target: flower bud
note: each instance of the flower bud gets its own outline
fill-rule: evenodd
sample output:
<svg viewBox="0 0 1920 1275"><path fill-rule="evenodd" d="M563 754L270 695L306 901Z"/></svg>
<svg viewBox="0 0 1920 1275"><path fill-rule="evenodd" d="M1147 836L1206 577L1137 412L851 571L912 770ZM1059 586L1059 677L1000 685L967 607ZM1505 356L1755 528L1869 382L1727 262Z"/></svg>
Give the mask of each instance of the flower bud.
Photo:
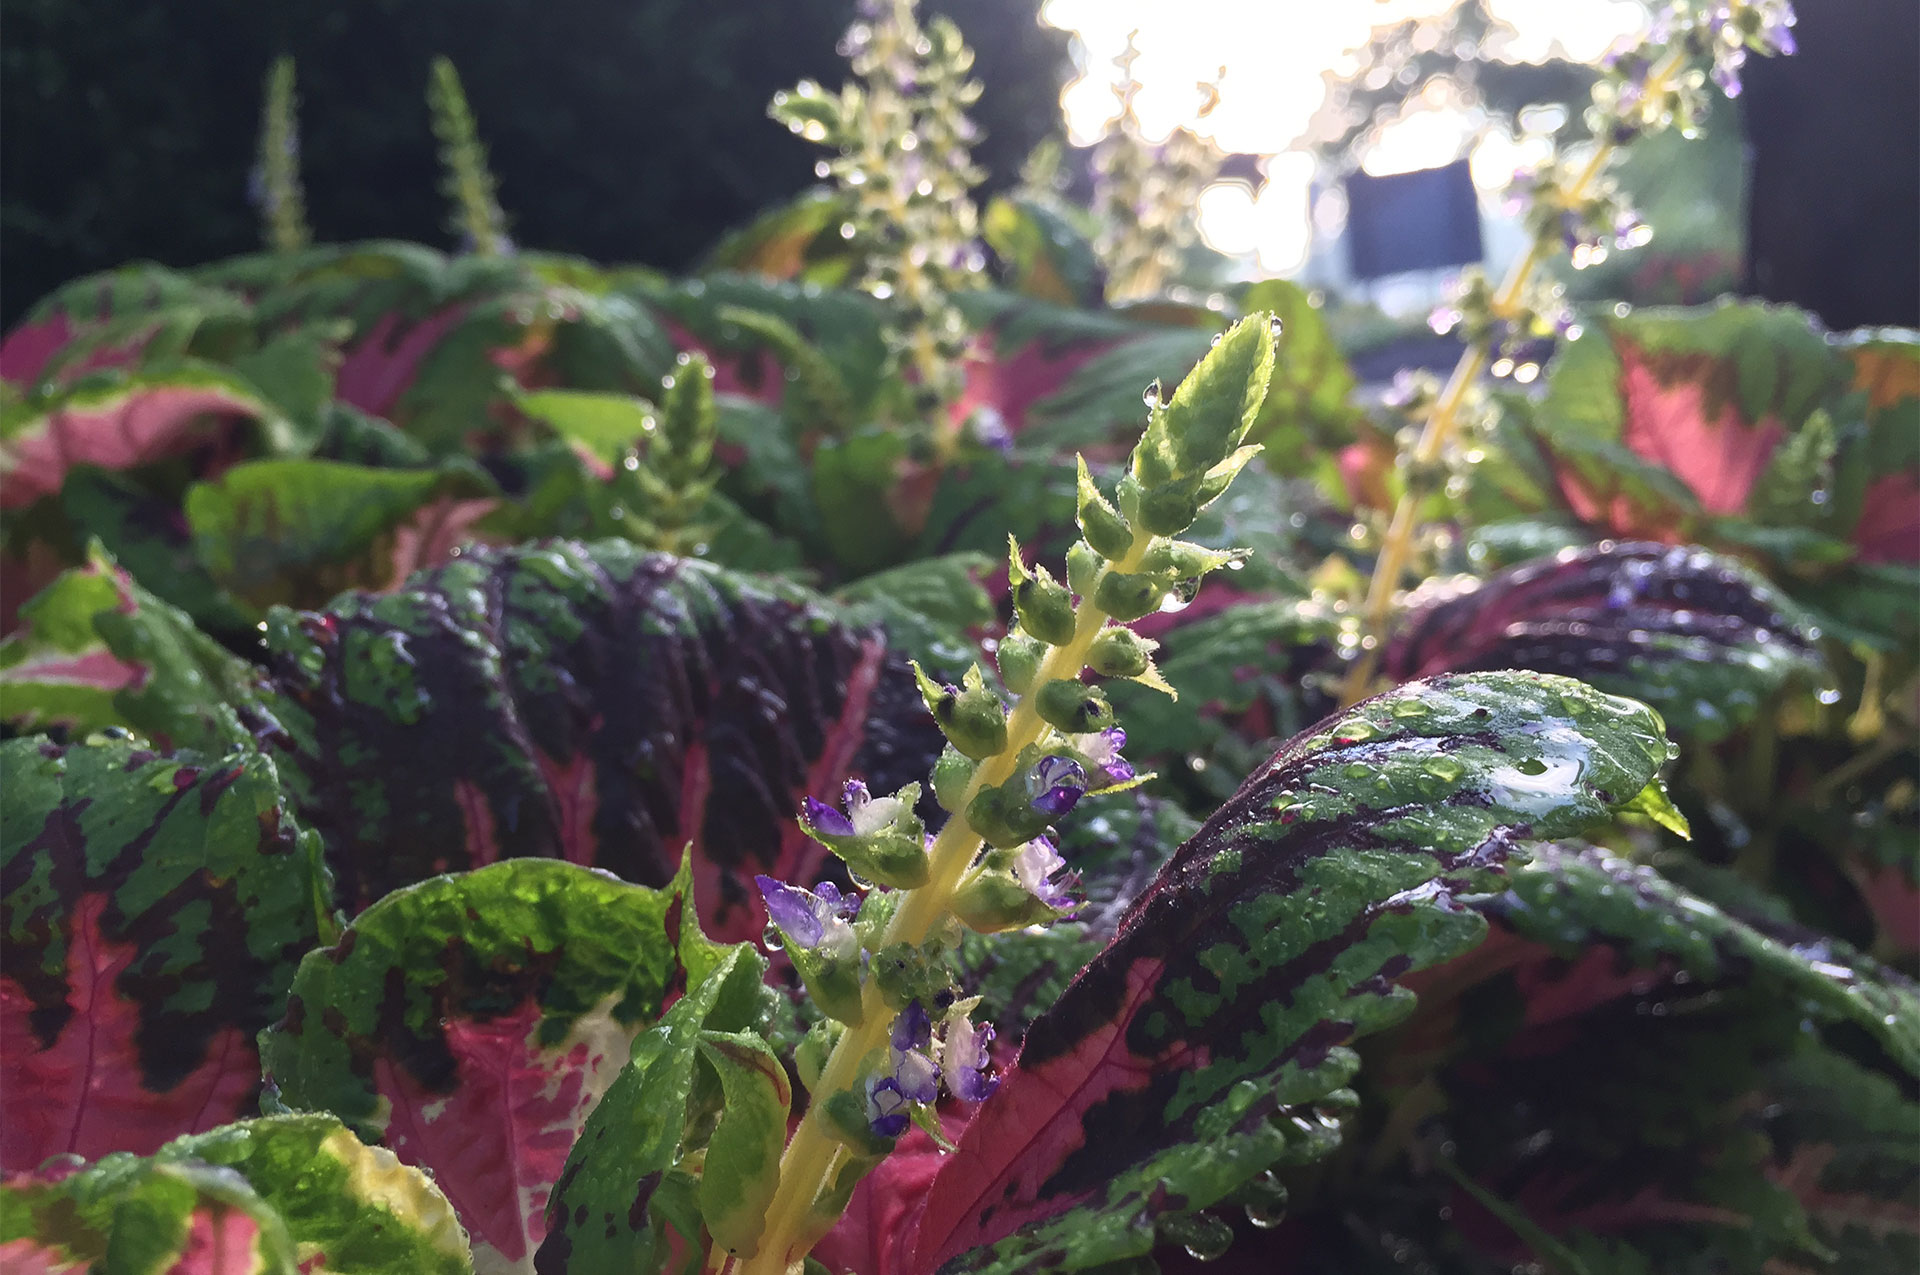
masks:
<svg viewBox="0 0 1920 1275"><path fill-rule="evenodd" d="M978 768L977 763L949 745L943 751L935 763L932 772L932 786L935 798L941 808L955 814L964 802L966 790Z"/></svg>
<svg viewBox="0 0 1920 1275"><path fill-rule="evenodd" d="M981 871L967 881L955 895L952 906L955 916L970 929L983 934L991 934L1048 922L1056 918L1055 911L1023 887L1008 869Z"/></svg>
<svg viewBox="0 0 1920 1275"><path fill-rule="evenodd" d="M967 756L979 760L995 755L1006 747L1007 738L1005 710L997 694L985 686L977 668L969 668L964 689L935 683L914 663L913 670L924 700L936 723L956 749Z"/></svg>
<svg viewBox="0 0 1920 1275"><path fill-rule="evenodd" d="M1121 622L1136 620L1156 611L1173 582L1164 576L1142 573L1123 573L1109 570L1101 579L1094 594L1095 605L1102 611Z"/></svg>
<svg viewBox="0 0 1920 1275"><path fill-rule="evenodd" d="M1093 482L1083 457L1078 459L1078 523L1089 545L1108 560L1117 560L1125 556L1132 547L1134 536L1125 519L1101 494Z"/></svg>
<svg viewBox="0 0 1920 1275"><path fill-rule="evenodd" d="M1046 644L1016 628L1001 641L997 654L997 663L1003 683L1013 694L1025 694L1030 690L1046 653Z"/></svg>
<svg viewBox="0 0 1920 1275"><path fill-rule="evenodd" d="M1243 556L1235 553L1214 551L1190 542L1163 540L1155 543L1142 558L1142 570L1166 575L1176 580L1196 579Z"/></svg>
<svg viewBox="0 0 1920 1275"><path fill-rule="evenodd" d="M1114 710L1101 688L1072 680L1058 679L1047 683L1038 690L1034 700L1037 712L1044 721L1065 733L1073 735L1099 731L1112 726L1115 720Z"/></svg>
<svg viewBox="0 0 1920 1275"><path fill-rule="evenodd" d="M1013 603L1022 625L1029 634L1052 645L1063 645L1072 639L1075 625L1075 615L1071 596L1065 586L1058 583L1044 567L1037 567L1030 574L1022 561L1018 544L1010 537L1009 580Z"/></svg>
<svg viewBox="0 0 1920 1275"><path fill-rule="evenodd" d="M1132 630L1116 624L1105 629L1096 637L1089 650L1087 664L1101 676L1129 679L1143 675L1152 667L1151 652L1159 645L1155 641L1141 637Z"/></svg>
<svg viewBox="0 0 1920 1275"><path fill-rule="evenodd" d="M1105 561L1085 540L1077 540L1069 549L1066 556L1068 583L1072 591L1084 597L1091 596L1101 573L1106 567Z"/></svg>
<svg viewBox="0 0 1920 1275"><path fill-rule="evenodd" d="M844 1032L844 1024L832 1019L822 1019L813 1026L802 1039L795 1051L795 1062L801 1082L810 1093L817 1090L827 1060Z"/></svg>

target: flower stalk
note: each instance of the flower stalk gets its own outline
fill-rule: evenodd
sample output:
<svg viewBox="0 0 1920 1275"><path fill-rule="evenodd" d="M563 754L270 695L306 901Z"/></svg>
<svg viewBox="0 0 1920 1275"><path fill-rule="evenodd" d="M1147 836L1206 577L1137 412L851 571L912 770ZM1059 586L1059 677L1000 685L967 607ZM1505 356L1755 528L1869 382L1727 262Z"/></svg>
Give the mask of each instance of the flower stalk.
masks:
<svg viewBox="0 0 1920 1275"><path fill-rule="evenodd" d="M1593 206L1606 204L1605 174L1621 147L1648 131L1674 125L1691 134L1704 108L1703 86L1709 75L1689 66L1700 57L1711 61L1710 79L1730 96L1738 92L1738 71L1749 51L1792 53L1792 11L1784 0L1713 0L1675 5L1658 19L1643 43L1613 58L1608 75L1596 86L1588 119L1595 141L1593 154L1569 181L1542 186L1535 195L1542 204L1528 219L1535 233L1485 305L1487 314L1467 317L1468 342L1403 463L1409 475L1433 471L1457 431L1472 391L1490 364L1502 325L1523 325L1537 317L1526 313L1537 273L1570 240L1577 255L1585 233L1566 227ZM1397 594L1416 540L1418 508L1426 492L1411 482L1396 503L1375 564L1363 606L1363 644L1341 687L1341 703L1352 704L1372 693Z"/></svg>
<svg viewBox="0 0 1920 1275"><path fill-rule="evenodd" d="M1273 364L1276 324L1260 314L1231 329L1167 404L1153 403L1149 423L1112 502L1081 468L1080 523L1087 535L1069 551L1065 586L1011 554L1018 621L1007 642L1015 651L1045 652L1014 680L1025 689L1009 712L976 669L959 688L922 678L922 693L951 745L933 776L933 790L950 817L927 846L922 884L868 895L865 906L891 907L882 930L867 943L871 959L858 1002L835 1015L844 1026L819 1068L810 1106L786 1149L758 1251L737 1264L739 1275L786 1275L833 1225L858 1179L883 1158L908 1103L926 1098L933 1073L921 1047L924 1005L902 997L917 989L913 954L944 953L963 924L988 932L1050 919L1071 905L1054 874L1062 865L1045 829L1085 792L1127 787L1137 779L1117 751L1124 741L1101 691L1083 681L1101 645L1125 647L1130 678L1166 688L1152 668L1148 643L1107 638L1228 558L1174 539L1259 450L1240 445L1259 408ZM872 845L914 833L907 800L890 807L850 784L846 815L813 801L803 816L809 830L853 864ZM965 1021L966 1001L948 1009L939 1068L955 1096L983 1095L986 1032ZM825 922L839 895L796 907L778 883L762 882L776 917L791 908L794 931ZM848 1127L862 1097L875 1141Z"/></svg>

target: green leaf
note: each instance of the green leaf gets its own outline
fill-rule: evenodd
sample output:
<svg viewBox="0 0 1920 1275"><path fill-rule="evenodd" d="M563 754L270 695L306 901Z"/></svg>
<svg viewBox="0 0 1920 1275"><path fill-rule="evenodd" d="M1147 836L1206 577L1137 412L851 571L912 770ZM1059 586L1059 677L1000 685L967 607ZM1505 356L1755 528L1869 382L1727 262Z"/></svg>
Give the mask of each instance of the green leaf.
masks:
<svg viewBox="0 0 1920 1275"><path fill-rule="evenodd" d="M383 1141L402 1161L431 1171L473 1235L477 1251L509 1264L523 1261L541 1242L547 1194L588 1114L626 1060L634 1037L660 1017L667 1003L731 958L701 935L694 921L687 869L671 890L658 891L552 860L515 860L397 890L359 915L333 947L308 955L294 978L286 1018L262 1034L262 1060L277 1102L293 1109L330 1111L369 1141ZM744 1025L756 1024L766 1013L763 990L741 983L723 1008Z"/></svg>
<svg viewBox="0 0 1920 1275"><path fill-rule="evenodd" d="M25 1174L0 1185L0 1245L19 1258L21 1240L40 1246L45 1258L98 1263L87 1268L105 1275L144 1275L153 1270L294 1275L320 1254L326 1270L348 1275L419 1272L423 1275L460 1275L473 1269L464 1234L444 1197L429 1177L397 1163L389 1153L363 1145L338 1122L327 1116L285 1116L248 1120L170 1142L146 1159L119 1152L65 1178ZM223 1256L223 1265L194 1265L214 1253ZM221 1236L209 1253L208 1231ZM235 1264L248 1254L260 1265Z"/></svg>
<svg viewBox="0 0 1920 1275"><path fill-rule="evenodd" d="M1047 201L1016 193L991 199L982 218L983 237L998 259L1012 289L1024 295L1056 304L1096 307L1101 303L1101 269L1088 235L1060 208Z"/></svg>
<svg viewBox="0 0 1920 1275"><path fill-rule="evenodd" d="M1471 948L1486 930L1453 896L1488 878L1520 836L1562 837L1599 822L1645 787L1669 753L1659 719L1650 710L1560 677L1513 673L1431 679L1364 702L1290 741L1178 852L1127 914L1114 941L1030 1028L1018 1063L978 1114L932 1186L917 1243L914 1269L1021 1271L1081 1269L1147 1252L1156 1215L1205 1208L1284 1156L1309 1157L1326 1149L1322 1126L1289 1117L1348 1081L1358 1062L1346 1042L1403 1018L1414 1002L1393 980Z"/></svg>
<svg viewBox="0 0 1920 1275"><path fill-rule="evenodd" d="M1270 312L1283 323L1271 379L1258 416L1248 434L1248 440L1266 445L1265 464L1283 474L1301 474L1312 454L1333 450L1351 440L1358 411L1348 400L1358 385L1322 314L1306 290L1291 281L1276 279L1253 284L1239 299L1245 312Z"/></svg>
<svg viewBox="0 0 1920 1275"><path fill-rule="evenodd" d="M1881 1041L1893 1058L1915 1076L1920 1076L1920 988L1905 976L1852 949L1849 945L1777 918L1744 914L1732 906L1721 906L1671 880L1652 867L1627 861L1599 847L1538 846L1530 863L1511 872L1507 893L1495 897L1484 909L1525 935L1571 957L1605 941L1641 968L1672 960L1709 986L1735 979L1760 981L1824 1018L1854 1023Z"/></svg>
<svg viewBox="0 0 1920 1275"><path fill-rule="evenodd" d="M762 1039L754 1034L702 1031L699 1040L700 1057L718 1075L725 1102L703 1161L698 1196L701 1214L718 1248L732 1254L751 1254L758 1245L767 1210L779 1182L780 1159L786 1143L792 1092L783 1064Z"/></svg>
<svg viewBox="0 0 1920 1275"><path fill-rule="evenodd" d="M631 1058L587 1121L552 1192L547 1216L548 1234L534 1262L539 1270L597 1271L663 1270L676 1235L690 1271L699 1269L701 1220L691 1168L683 1167L687 1126L701 1044L715 1033L739 1032L754 1025L731 1007L743 1003L742 987L758 985L765 961L743 944L726 949L714 971L689 989L655 1026L634 1039Z"/></svg>
<svg viewBox="0 0 1920 1275"><path fill-rule="evenodd" d="M171 746L216 753L253 744L250 724L266 727L271 721L270 694L263 674L201 633L185 615L142 590L96 543L90 548L88 565L67 571L21 609L23 627L0 642L0 718L25 731L59 724L78 734L108 727L128 727Z"/></svg>
<svg viewBox="0 0 1920 1275"><path fill-rule="evenodd" d="M236 466L214 481L196 484L185 495L185 511L199 557L215 579L239 599L262 609L273 604L320 605L337 592L356 585L385 588L403 578L413 566L426 564L421 542L434 541L436 528L419 520L431 504L492 499L499 494L495 484L472 464L456 464L437 471L396 471L314 460L257 461Z"/></svg>
<svg viewBox="0 0 1920 1275"><path fill-rule="evenodd" d="M514 401L518 408L605 464L616 465L627 451L639 446L658 423L653 405L642 399L625 395L567 390L543 390L519 394Z"/></svg>

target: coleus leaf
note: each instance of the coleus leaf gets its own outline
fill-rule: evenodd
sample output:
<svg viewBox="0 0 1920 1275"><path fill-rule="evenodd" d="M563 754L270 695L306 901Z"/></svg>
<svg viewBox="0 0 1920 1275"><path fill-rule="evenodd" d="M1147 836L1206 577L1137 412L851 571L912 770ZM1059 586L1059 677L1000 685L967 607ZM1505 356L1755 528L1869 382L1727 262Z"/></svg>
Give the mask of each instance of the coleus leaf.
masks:
<svg viewBox="0 0 1920 1275"><path fill-rule="evenodd" d="M752 874L810 880L823 852L792 820L804 794L831 792L851 773L886 791L924 774L940 746L903 663L878 632L846 629L820 600L793 585L756 581L611 541L588 546L562 542L510 550L476 550L386 596L345 595L325 614L277 612L269 618L269 659L283 694L273 707L286 727L279 744L303 810L326 839L345 905L355 911L401 884L510 857L552 857L605 868L632 882L665 884L691 841L706 929L726 938L757 936L763 924Z"/></svg>
<svg viewBox="0 0 1920 1275"><path fill-rule="evenodd" d="M722 951L718 963L677 1002L656 1025L633 1040L632 1055L586 1123L552 1192L547 1218L548 1232L532 1264L538 1275L583 1275L604 1270L699 1270L703 1209L711 1194L683 1164L690 1116L698 1095L702 1051L717 1046L749 1055L757 1072L770 1061L752 1041L764 1018L760 1005L765 962L752 948L740 943ZM748 1169L753 1150L723 1146L724 1177L741 1184L754 1199L765 1189L764 1168ZM766 1140L764 1122L748 1112L746 1143L771 1143L775 1162L786 1131ZM772 1109L773 1072L763 1071L764 1111ZM751 1226L756 1219L729 1215L727 1223Z"/></svg>
<svg viewBox="0 0 1920 1275"><path fill-rule="evenodd" d="M982 233L1013 290L1036 299L1063 305L1098 306L1103 299L1102 271L1088 234L1054 202L1021 194L993 198L982 217Z"/></svg>
<svg viewBox="0 0 1920 1275"><path fill-rule="evenodd" d="M1869 1272L1905 1270L1920 1256L1920 1144L1911 1134L1920 1120L1920 1109L1896 1082L1836 1052L1803 1049L1770 1070L1764 1090L1775 1154L1771 1168L1775 1181L1797 1199L1813 1236L1830 1252L1832 1270Z"/></svg>
<svg viewBox="0 0 1920 1275"><path fill-rule="evenodd" d="M1289 1135L1271 1119L1342 1086L1356 1065L1344 1042L1404 1016L1413 1001L1392 980L1472 946L1485 924L1451 897L1503 861L1518 836L1568 836L1638 796L1669 754L1661 724L1650 710L1554 676L1512 673L1434 678L1365 702L1289 742L1180 850L1121 922L1115 940L1029 1029L1019 1061L980 1111L928 1197L910 1270L1064 1270L1127 1258L1151 1247L1153 1217L1209 1205L1287 1152Z"/></svg>
<svg viewBox="0 0 1920 1275"><path fill-rule="evenodd" d="M1870 562L1920 560L1920 448L1884 423L1911 373L1894 372L1914 343L1903 334L1876 333L1853 344L1879 348L1858 366L1802 313L1785 307L1727 304L1698 310L1656 309L1593 318L1593 331L1568 345L1557 362L1537 418L1541 439L1555 459L1561 491L1576 514L1617 534L1671 540L1713 535L1737 542L1772 539L1787 551L1814 535L1818 554L1828 540ZM1846 398L1851 389L1864 390L1868 401L1864 424L1857 401Z"/></svg>
<svg viewBox="0 0 1920 1275"><path fill-rule="evenodd" d="M1895 1061L1920 1078L1920 989L1907 977L1839 941L1779 918L1742 914L1685 888L1648 865L1635 864L1599 847L1543 845L1532 850L1531 861L1509 873L1506 891L1475 906L1519 933L1563 955L1576 956L1599 943L1608 944L1636 966L1676 965L1707 986L1738 978L1764 982L1824 1018L1855 1023L1881 1042Z"/></svg>
<svg viewBox="0 0 1920 1275"><path fill-rule="evenodd" d="M451 547L434 528L451 515L465 526L492 509L500 492L479 468L462 462L434 470L393 470L317 460L266 460L239 464L213 481L194 484L185 494L185 511L198 557L215 580L233 596L258 609L277 604L318 606L348 587L390 588L418 567L437 565ZM441 558L420 561L422 541L432 541Z"/></svg>
<svg viewBox="0 0 1920 1275"><path fill-rule="evenodd" d="M1744 565L1702 549L1635 542L1604 542L1510 567L1481 582L1463 578L1416 592L1383 664L1388 676L1403 680L1445 671L1527 668L1579 677L1613 693L1633 695L1653 705L1678 732L1712 743L1751 720L1791 676L1814 684L1828 676L1817 642L1821 632L1784 595Z"/></svg>
<svg viewBox="0 0 1920 1275"><path fill-rule="evenodd" d="M359 915L334 946L308 954L292 981L286 1017L261 1035L270 1101L292 1108L330 1111L366 1140L384 1142L403 1162L431 1171L471 1234L484 1267L523 1271L543 1237L548 1194L587 1116L626 1061L633 1038L723 959L693 923L685 873L670 890L656 891L567 863L529 858L438 878L395 891Z"/></svg>
<svg viewBox="0 0 1920 1275"><path fill-rule="evenodd" d="M20 610L25 627L0 641L0 719L23 731L60 725L76 735L107 727L128 727L173 748L190 748L213 754L252 743L252 728L271 729L268 688L261 672L200 632L184 614L147 593L95 543L84 566L67 571Z"/></svg>
<svg viewBox="0 0 1920 1275"><path fill-rule="evenodd" d="M260 1075L253 1035L279 1013L296 961L330 929L317 839L294 824L270 761L255 753L204 761L192 754L162 755L113 740L61 747L39 738L0 742L0 875L6 927L0 939L0 1085L8 1094L8 1117L0 1134L0 1165L24 1169L62 1152L94 1157L113 1151L149 1152L170 1138L229 1120L252 1106Z"/></svg>
<svg viewBox="0 0 1920 1275"><path fill-rule="evenodd" d="M172 1141L147 1158L117 1152L88 1167L58 1160L35 1174L12 1177L0 1186L0 1257L20 1261L22 1270L86 1269L104 1275L138 1275L163 1270L173 1275L288 1275L320 1269L345 1275L385 1275L389 1272L454 1275L473 1270L464 1235L444 1197L428 1176L396 1162L390 1152L366 1146L331 1116L301 1115L252 1119Z"/></svg>
<svg viewBox="0 0 1920 1275"><path fill-rule="evenodd" d="M279 421L278 411L250 385L226 369L193 360L178 360L127 374L100 374L44 399L11 404L0 415L0 508L17 509L58 491L70 467L83 463L122 470L182 452L211 437L221 425L248 420L270 424Z"/></svg>

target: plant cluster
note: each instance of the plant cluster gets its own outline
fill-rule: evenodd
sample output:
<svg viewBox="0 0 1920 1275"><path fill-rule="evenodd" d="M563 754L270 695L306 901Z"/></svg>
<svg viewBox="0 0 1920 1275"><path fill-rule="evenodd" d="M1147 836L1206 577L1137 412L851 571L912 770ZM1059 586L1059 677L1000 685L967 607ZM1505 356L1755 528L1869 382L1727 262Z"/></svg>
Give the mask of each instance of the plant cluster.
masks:
<svg viewBox="0 0 1920 1275"><path fill-rule="evenodd" d="M1231 289L1221 304L1107 308L1093 238L1065 201L1035 189L987 205L982 286L942 274L974 246L950 208L860 204L862 185L899 177L874 110L954 149L966 67L958 35L889 4L848 37L861 85L785 104L840 148L835 188L766 214L687 279L482 243L504 225L451 75L435 79L467 253L390 243L303 246L270 214L268 253L186 270L139 265L63 287L1 343L0 1002L0 1255L53 1270L817 1273L1223 1270L1906 1271L1920 1256L1914 1086L1920 1075L1920 629L1920 335L1825 332L1798 311L1752 304L1557 314L1529 299L1547 259L1621 234L1605 156L1785 39L1785 9L1759 1L1691 6L1599 76L1597 154L1538 177L1523 267L1461 306L1467 351L1453 377L1368 404L1321 310L1282 281ZM970 333L920 375L898 271L913 268ZM268 209L291 206L291 77L275 71L262 139ZM1539 385L1486 380L1517 325L1554 334ZM953 426L991 414L998 446Z"/></svg>

